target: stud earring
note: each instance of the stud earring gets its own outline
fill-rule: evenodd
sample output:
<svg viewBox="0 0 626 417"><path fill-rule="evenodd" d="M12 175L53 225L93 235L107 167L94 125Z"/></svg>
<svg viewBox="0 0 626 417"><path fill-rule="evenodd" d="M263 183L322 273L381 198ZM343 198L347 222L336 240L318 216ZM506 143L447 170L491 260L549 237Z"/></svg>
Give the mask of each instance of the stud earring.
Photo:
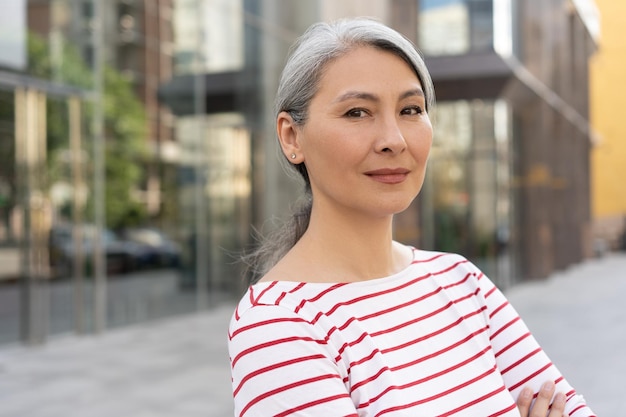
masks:
<svg viewBox="0 0 626 417"><path fill-rule="evenodd" d="M293 153L290 155L291 159L295 159L296 158L296 154L294 153Z"/></svg>

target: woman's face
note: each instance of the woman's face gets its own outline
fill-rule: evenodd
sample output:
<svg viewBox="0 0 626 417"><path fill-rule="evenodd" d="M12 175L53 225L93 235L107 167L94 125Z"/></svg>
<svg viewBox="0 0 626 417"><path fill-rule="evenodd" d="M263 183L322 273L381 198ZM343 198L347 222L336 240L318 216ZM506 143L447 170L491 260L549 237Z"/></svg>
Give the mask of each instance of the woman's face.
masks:
<svg viewBox="0 0 626 417"><path fill-rule="evenodd" d="M328 208L354 214L380 217L392 215L406 209L419 192L423 183L427 160L432 141L432 127L426 109L426 100L418 78L406 62L394 54L371 47L359 47L328 64L320 80L319 89L310 104L306 124L293 128L297 162L305 162L313 193L314 209Z"/></svg>

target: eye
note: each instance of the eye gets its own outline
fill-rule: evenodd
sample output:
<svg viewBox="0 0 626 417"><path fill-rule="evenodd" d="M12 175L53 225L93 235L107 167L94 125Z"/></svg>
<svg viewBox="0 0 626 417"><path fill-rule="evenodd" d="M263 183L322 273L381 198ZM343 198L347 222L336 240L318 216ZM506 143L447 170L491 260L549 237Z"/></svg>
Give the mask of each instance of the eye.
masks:
<svg viewBox="0 0 626 417"><path fill-rule="evenodd" d="M421 106L410 106L402 109L401 114L404 115L418 115L423 113L424 112Z"/></svg>
<svg viewBox="0 0 626 417"><path fill-rule="evenodd" d="M345 114L346 117L353 118L360 118L365 117L369 114L366 109L358 108L355 108L348 110Z"/></svg>

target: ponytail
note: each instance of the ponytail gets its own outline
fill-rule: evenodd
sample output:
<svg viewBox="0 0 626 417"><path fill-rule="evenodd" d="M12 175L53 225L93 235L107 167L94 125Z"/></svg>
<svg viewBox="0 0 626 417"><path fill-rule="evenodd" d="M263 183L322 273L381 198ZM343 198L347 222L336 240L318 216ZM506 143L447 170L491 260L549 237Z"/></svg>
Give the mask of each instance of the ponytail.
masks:
<svg viewBox="0 0 626 417"><path fill-rule="evenodd" d="M296 206L290 218L279 227L271 232L266 236L256 236L262 242L255 250L243 256L242 261L246 265L247 271L246 275L250 285L254 284L272 268L300 239L307 229L310 221L312 206L312 195L309 187L307 186L305 194Z"/></svg>

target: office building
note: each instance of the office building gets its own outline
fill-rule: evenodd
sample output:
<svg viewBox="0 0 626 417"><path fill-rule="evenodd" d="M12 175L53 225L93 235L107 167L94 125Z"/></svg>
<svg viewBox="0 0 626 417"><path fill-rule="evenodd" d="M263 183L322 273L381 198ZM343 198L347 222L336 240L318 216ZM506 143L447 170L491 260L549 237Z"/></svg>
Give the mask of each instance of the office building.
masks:
<svg viewBox="0 0 626 417"><path fill-rule="evenodd" d="M278 157L272 110L279 74L291 44L312 22L359 15L373 16L395 28L419 46L432 73L436 91L435 137L424 190L410 209L396 218L396 239L422 248L460 252L474 262L503 288L523 280L540 278L591 255L591 229L589 159L593 136L589 121L589 60L596 49L599 20L593 0L341 0L178 0L164 1L24 0L11 3L3 18L15 25L9 47L0 49L0 203L1 283L0 300L0 341L42 342L50 335L71 331L88 332L194 311L237 297L246 284L237 255L254 243L253 233L269 229L286 216L301 191L299 182L286 175ZM27 45L29 31L41 35Z"/></svg>

